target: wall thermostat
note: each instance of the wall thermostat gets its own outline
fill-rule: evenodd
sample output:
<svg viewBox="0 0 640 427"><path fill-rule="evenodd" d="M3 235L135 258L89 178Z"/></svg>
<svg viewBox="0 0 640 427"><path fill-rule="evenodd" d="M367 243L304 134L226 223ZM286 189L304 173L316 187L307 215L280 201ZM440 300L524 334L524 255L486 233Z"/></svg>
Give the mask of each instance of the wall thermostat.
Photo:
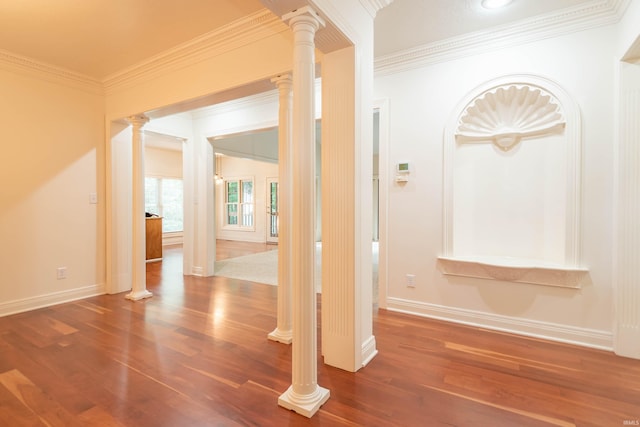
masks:
<svg viewBox="0 0 640 427"><path fill-rule="evenodd" d="M396 179L395 177L396 182L408 182L408 175L410 171L409 163L399 163L397 164L396 165Z"/></svg>
<svg viewBox="0 0 640 427"><path fill-rule="evenodd" d="M398 163L396 166L396 172L399 174L406 174L410 172L410 170L409 163Z"/></svg>

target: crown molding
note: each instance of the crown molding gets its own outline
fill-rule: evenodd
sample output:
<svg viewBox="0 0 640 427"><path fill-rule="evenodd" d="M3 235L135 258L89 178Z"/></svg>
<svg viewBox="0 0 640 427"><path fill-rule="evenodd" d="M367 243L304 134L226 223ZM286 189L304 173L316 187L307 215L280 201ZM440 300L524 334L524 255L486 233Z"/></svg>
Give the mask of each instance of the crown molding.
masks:
<svg viewBox="0 0 640 427"><path fill-rule="evenodd" d="M20 72L21 74L25 73L37 78L48 81L73 87L93 93L103 94L103 86L100 81L84 75L59 67L42 62L4 50L0 50L0 67L7 70Z"/></svg>
<svg viewBox="0 0 640 427"><path fill-rule="evenodd" d="M378 11L385 7L390 5L394 0L360 0L360 2L370 15L375 18Z"/></svg>
<svg viewBox="0 0 640 427"><path fill-rule="evenodd" d="M184 67L238 48L247 44L259 41L267 37L280 32L289 31L289 27L284 24L280 19L267 9L263 9L229 24L163 52L133 66L120 71L105 78L103 82L107 93L133 85L142 80L151 78Z"/></svg>
<svg viewBox="0 0 640 427"><path fill-rule="evenodd" d="M487 30L470 33L431 43L392 54L376 58L374 62L374 69L376 77L392 74L475 54L491 51L576 32L592 28L616 23L620 20L631 0L594 0L584 4L531 18Z"/></svg>
<svg viewBox="0 0 640 427"><path fill-rule="evenodd" d="M142 80L166 73L172 70L184 67L238 48L238 47L258 41L274 34L290 30L287 26L267 9L263 9L234 22L163 52L137 64L122 70L107 77L102 81L59 67L22 56L0 49L0 67L7 69L30 74L42 79L68 85L100 94L109 93L134 85Z"/></svg>

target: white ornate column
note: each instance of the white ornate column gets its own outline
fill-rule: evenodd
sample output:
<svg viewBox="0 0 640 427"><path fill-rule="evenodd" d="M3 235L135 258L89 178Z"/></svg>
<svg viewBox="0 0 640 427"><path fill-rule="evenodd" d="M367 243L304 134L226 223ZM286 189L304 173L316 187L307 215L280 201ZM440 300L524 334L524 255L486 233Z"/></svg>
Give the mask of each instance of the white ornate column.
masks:
<svg viewBox="0 0 640 427"><path fill-rule="evenodd" d="M128 117L127 120L132 126L132 164L133 168L132 183L132 273L132 288L130 293L124 297L134 301L151 297L152 293L146 290L146 254L145 219L144 196L144 145L142 128L149 119L142 114Z"/></svg>
<svg viewBox="0 0 640 427"><path fill-rule="evenodd" d="M293 162L292 203L292 268L293 300L292 386L278 398L279 405L310 418L329 397L329 390L321 387L317 384L317 361L316 296L314 286L315 240L314 236L315 214L315 124L314 120L315 34L319 27L324 25L323 21L313 9L306 6L283 16L283 20L291 26L294 36L293 89L293 139L292 158Z"/></svg>
<svg viewBox="0 0 640 427"><path fill-rule="evenodd" d="M291 219L292 155L292 79L290 74L274 77L272 81L277 85L279 92L279 127L278 156L279 160L278 199L278 285L277 318L277 328L267 335L269 339L287 344L292 343L292 309L291 305L292 287L291 278L292 274L291 249L292 244L290 226Z"/></svg>

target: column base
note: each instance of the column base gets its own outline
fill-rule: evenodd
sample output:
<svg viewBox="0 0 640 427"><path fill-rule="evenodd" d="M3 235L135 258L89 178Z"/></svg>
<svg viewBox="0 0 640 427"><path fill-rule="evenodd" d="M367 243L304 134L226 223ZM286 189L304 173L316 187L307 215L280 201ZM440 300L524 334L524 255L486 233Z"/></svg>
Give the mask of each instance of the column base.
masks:
<svg viewBox="0 0 640 427"><path fill-rule="evenodd" d="M134 301L136 301L147 298L152 297L153 294L149 291L147 290L144 290L140 291L135 291L137 292L131 291L129 294L125 295L125 298Z"/></svg>
<svg viewBox="0 0 640 427"><path fill-rule="evenodd" d="M292 342L292 330L286 331L281 330L277 328L275 330L268 334L268 339L270 340L279 342L285 344L291 344Z"/></svg>
<svg viewBox="0 0 640 427"><path fill-rule="evenodd" d="M330 397L330 391L322 387L318 386L314 392L308 395L301 395L293 391L293 386L290 386L288 390L279 397L278 402L279 405L285 408L293 411L310 419Z"/></svg>

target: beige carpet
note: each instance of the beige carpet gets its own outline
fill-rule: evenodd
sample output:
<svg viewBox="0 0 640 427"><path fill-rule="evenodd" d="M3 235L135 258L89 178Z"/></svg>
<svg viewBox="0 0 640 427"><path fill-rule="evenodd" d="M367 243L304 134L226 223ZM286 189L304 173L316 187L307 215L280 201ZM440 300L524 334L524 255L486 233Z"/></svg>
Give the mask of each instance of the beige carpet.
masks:
<svg viewBox="0 0 640 427"><path fill-rule="evenodd" d="M270 250L265 252L217 261L216 260L214 273L215 275L234 279L249 281L277 286L278 282L278 250ZM315 274L316 290L320 293L321 275L321 247L319 243L316 248L316 257Z"/></svg>
<svg viewBox="0 0 640 427"><path fill-rule="evenodd" d="M267 284L272 285L277 285L278 250L270 250L269 251L228 259L217 261L215 263L214 274L218 276Z"/></svg>
<svg viewBox="0 0 640 427"><path fill-rule="evenodd" d="M216 261L214 275L235 279L249 281L277 286L278 282L278 273L277 269L278 259L278 250L272 250L264 252L224 260ZM315 277L316 292L321 292L321 264L322 248L321 243L316 243L316 250ZM373 269L374 301L377 301L378 279L378 243L374 242L372 247L373 263Z"/></svg>

